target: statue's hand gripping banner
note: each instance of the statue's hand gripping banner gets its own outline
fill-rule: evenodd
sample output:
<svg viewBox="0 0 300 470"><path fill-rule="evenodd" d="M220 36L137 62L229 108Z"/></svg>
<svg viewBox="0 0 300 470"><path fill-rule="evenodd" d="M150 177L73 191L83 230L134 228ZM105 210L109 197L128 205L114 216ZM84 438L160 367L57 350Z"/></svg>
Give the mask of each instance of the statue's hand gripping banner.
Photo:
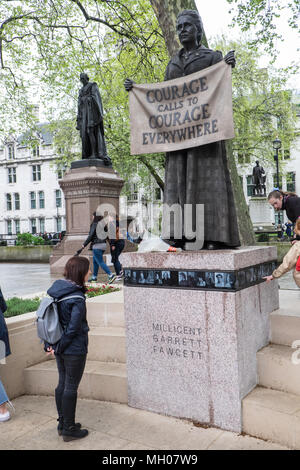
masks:
<svg viewBox="0 0 300 470"><path fill-rule="evenodd" d="M203 145L217 141L234 138L232 103L231 67L223 61L198 72L176 79L153 84L134 84L129 96L131 131L131 154L142 154L174 151Z"/></svg>

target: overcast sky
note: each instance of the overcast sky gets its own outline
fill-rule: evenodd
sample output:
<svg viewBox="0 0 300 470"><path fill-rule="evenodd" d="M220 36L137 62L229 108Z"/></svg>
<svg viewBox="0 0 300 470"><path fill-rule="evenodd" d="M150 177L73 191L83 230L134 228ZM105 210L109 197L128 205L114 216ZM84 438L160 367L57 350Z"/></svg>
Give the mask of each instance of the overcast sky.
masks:
<svg viewBox="0 0 300 470"><path fill-rule="evenodd" d="M199 12L202 19L206 35L208 39L221 34L225 34L229 38L237 39L241 36L241 32L238 27L230 28L228 26L231 22L233 16L228 13L231 6L226 0L195 0ZM288 13L281 13L281 16L278 20L278 32L283 35L285 41L276 43L278 50L278 57L274 66L283 67L290 65L293 60L295 63L298 57L298 64L299 60L300 52L296 50L299 49L300 45L299 33L291 28L287 26L287 21ZM289 85L294 88L300 89L300 74L299 74L290 80ZM269 58L266 56L261 58L261 66L267 66ZM281 0L285 3L288 3L288 0Z"/></svg>

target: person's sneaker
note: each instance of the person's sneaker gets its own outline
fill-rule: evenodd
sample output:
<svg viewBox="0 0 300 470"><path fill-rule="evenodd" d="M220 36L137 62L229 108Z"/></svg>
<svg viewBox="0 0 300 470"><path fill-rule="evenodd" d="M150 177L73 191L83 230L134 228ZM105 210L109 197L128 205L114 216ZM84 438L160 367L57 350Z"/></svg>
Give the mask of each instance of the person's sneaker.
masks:
<svg viewBox="0 0 300 470"><path fill-rule="evenodd" d="M114 274L111 274L108 279L108 284L110 284L114 282L114 280L118 277Z"/></svg>
<svg viewBox="0 0 300 470"><path fill-rule="evenodd" d="M97 282L97 278L93 277L92 277L88 279L88 282Z"/></svg>
<svg viewBox="0 0 300 470"><path fill-rule="evenodd" d="M0 413L0 422L4 422L9 420L11 416L10 417L10 413L8 410L4 413Z"/></svg>
<svg viewBox="0 0 300 470"><path fill-rule="evenodd" d="M76 426L71 426L67 429L63 428L62 433L63 439L66 443L67 442L74 440L79 439L86 437L88 434L88 430L86 429L81 429L77 427Z"/></svg>
<svg viewBox="0 0 300 470"><path fill-rule="evenodd" d="M118 275L117 275L115 280L117 281L117 282L122 280L124 278L124 274L122 272Z"/></svg>

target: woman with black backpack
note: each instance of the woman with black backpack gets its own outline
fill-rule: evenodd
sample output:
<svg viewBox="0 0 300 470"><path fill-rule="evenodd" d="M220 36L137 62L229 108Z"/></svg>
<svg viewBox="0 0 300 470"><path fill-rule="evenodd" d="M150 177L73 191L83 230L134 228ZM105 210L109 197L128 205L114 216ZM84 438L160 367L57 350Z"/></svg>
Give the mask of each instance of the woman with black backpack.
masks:
<svg viewBox="0 0 300 470"><path fill-rule="evenodd" d="M52 345L45 343L45 350L48 354L55 355L59 376L58 386L55 390L55 398L58 415L58 434L63 436L64 441L69 441L87 436L89 430L81 429L80 423L75 423L75 415L77 399L77 391L84 371L88 349L88 334L89 328L86 317L85 282L87 282L90 272L88 259L84 257L76 256L69 259L65 267L64 275L65 279L56 280L47 292L49 296L57 300L59 320L63 329L63 333L60 340L56 344Z"/></svg>

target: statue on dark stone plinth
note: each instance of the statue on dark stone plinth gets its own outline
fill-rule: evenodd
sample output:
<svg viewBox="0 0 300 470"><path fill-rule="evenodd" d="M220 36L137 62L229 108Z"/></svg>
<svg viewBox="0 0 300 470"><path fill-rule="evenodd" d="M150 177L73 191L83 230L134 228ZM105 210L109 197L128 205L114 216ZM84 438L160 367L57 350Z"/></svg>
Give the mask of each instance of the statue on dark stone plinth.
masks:
<svg viewBox="0 0 300 470"><path fill-rule="evenodd" d="M224 141L219 141L204 145L166 153L164 201L166 205L180 204L183 215L185 204L191 204L194 211L192 226L194 231L195 223L196 204L204 204L204 248L215 249L240 246L240 242L237 219L232 186ZM165 80L171 80L197 72L217 63L222 60L222 53L207 48L201 44L203 29L202 21L198 12L194 10L184 10L177 16L177 32L183 48L170 60L165 73ZM170 239L166 240L171 244L185 249L187 240L182 233L182 238L175 237L175 230L173 226ZM224 58L225 62L230 66L235 67L235 60L234 51L230 51ZM134 82L127 78L124 84L127 91L131 90Z"/></svg>
<svg viewBox="0 0 300 470"><path fill-rule="evenodd" d="M256 165L253 169L252 178L254 187L253 191L253 195L255 196L259 196L263 197L266 196L266 184L265 186L266 177L265 172L263 167L259 165L259 161L257 159L256 164Z"/></svg>
<svg viewBox="0 0 300 470"><path fill-rule="evenodd" d="M104 136L103 115L103 110L101 96L97 84L94 82L89 82L89 76L85 73L80 73L80 80L83 85L79 92L78 101L77 128L80 132L80 136L82 141L82 159L98 159L103 161L106 166L111 166L111 161L107 154L106 144Z"/></svg>

